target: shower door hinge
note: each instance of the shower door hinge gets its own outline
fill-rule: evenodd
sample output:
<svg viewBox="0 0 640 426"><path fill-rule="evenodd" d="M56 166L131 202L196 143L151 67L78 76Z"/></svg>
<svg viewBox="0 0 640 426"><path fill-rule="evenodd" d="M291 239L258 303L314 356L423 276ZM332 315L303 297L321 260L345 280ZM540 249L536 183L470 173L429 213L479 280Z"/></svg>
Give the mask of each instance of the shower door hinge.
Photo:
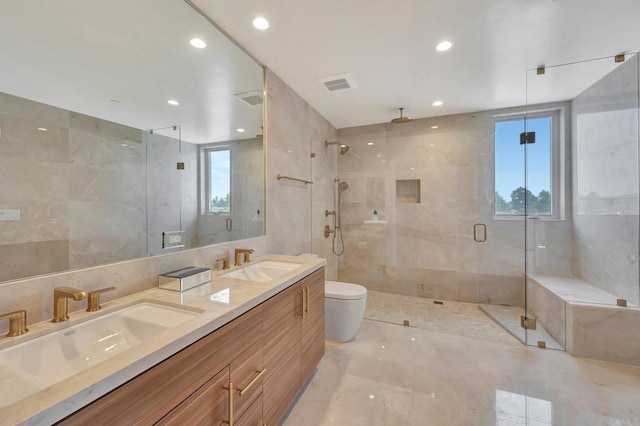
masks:
<svg viewBox="0 0 640 426"><path fill-rule="evenodd" d="M177 165L177 170L184 170L185 168L185 163L183 162L178 162Z"/></svg>
<svg viewBox="0 0 640 426"><path fill-rule="evenodd" d="M524 132L520 134L520 143L521 145L535 143L535 132Z"/></svg>
<svg viewBox="0 0 640 426"><path fill-rule="evenodd" d="M625 61L625 54L623 53L615 56L614 59L615 63L620 63Z"/></svg>
<svg viewBox="0 0 640 426"><path fill-rule="evenodd" d="M529 330L536 330L536 320L533 318L529 318L525 316L521 316L520 319L520 323L522 328Z"/></svg>
<svg viewBox="0 0 640 426"><path fill-rule="evenodd" d="M546 71L546 70L545 66L539 66L538 68L537 66L536 73L538 75L544 75Z"/></svg>
<svg viewBox="0 0 640 426"><path fill-rule="evenodd" d="M316 154L315 152L311 152L310 157L312 158L316 158Z"/></svg>

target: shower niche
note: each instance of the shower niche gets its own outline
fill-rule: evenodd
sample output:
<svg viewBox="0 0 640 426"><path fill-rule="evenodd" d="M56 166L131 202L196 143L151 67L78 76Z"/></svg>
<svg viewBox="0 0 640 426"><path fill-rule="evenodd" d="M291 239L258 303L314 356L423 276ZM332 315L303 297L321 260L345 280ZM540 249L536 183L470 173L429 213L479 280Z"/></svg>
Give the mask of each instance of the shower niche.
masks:
<svg viewBox="0 0 640 426"><path fill-rule="evenodd" d="M396 204L418 204L421 202L420 191L420 179L405 179L401 180L396 180Z"/></svg>

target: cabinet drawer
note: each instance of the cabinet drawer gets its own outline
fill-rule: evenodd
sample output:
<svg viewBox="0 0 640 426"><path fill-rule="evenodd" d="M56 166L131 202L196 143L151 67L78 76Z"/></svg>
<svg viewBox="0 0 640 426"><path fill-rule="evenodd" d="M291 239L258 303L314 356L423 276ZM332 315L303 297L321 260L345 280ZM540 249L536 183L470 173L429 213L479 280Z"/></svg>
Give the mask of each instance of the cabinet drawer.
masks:
<svg viewBox="0 0 640 426"><path fill-rule="evenodd" d="M237 358L231 364L230 369L231 381L234 387L234 418L238 420L254 401L262 392L264 371L263 360L262 340Z"/></svg>
<svg viewBox="0 0 640 426"><path fill-rule="evenodd" d="M248 408L241 418L239 418L235 424L235 426L264 426L262 412L263 414L263 406L262 395L259 395Z"/></svg>
<svg viewBox="0 0 640 426"><path fill-rule="evenodd" d="M229 390L228 386L229 376L229 368L227 367L215 376L158 422L155 424L165 426L202 425L211 425L215 426L227 424L229 420Z"/></svg>

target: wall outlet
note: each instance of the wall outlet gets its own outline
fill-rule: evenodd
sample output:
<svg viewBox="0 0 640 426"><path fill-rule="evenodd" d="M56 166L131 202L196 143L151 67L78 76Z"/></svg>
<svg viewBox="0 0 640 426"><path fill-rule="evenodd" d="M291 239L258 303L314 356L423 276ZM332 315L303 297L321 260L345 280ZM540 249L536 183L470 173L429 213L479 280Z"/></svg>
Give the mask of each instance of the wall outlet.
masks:
<svg viewBox="0 0 640 426"><path fill-rule="evenodd" d="M21 218L21 212L18 208L18 210L0 210L0 221L19 221Z"/></svg>

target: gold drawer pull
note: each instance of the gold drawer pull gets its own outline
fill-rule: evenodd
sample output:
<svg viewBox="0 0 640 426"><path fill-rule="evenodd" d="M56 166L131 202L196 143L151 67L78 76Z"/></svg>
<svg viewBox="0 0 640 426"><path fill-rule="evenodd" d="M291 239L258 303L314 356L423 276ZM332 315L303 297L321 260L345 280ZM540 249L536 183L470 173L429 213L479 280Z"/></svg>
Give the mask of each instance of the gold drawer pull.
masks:
<svg viewBox="0 0 640 426"><path fill-rule="evenodd" d="M308 287L306 287L305 298L306 299L305 316L308 316L309 314L310 302L309 292L310 288Z"/></svg>
<svg viewBox="0 0 640 426"><path fill-rule="evenodd" d="M228 421L223 421L222 423L230 425L228 426L233 426L234 422L233 413L233 383L229 381L229 385L228 387L224 387L224 389L228 391L228 414L229 418Z"/></svg>
<svg viewBox="0 0 640 426"><path fill-rule="evenodd" d="M255 371L258 373L247 386L243 389L238 389L239 393L240 397L241 396L248 391L255 382L266 372L266 368L265 368L261 370L263 371Z"/></svg>

